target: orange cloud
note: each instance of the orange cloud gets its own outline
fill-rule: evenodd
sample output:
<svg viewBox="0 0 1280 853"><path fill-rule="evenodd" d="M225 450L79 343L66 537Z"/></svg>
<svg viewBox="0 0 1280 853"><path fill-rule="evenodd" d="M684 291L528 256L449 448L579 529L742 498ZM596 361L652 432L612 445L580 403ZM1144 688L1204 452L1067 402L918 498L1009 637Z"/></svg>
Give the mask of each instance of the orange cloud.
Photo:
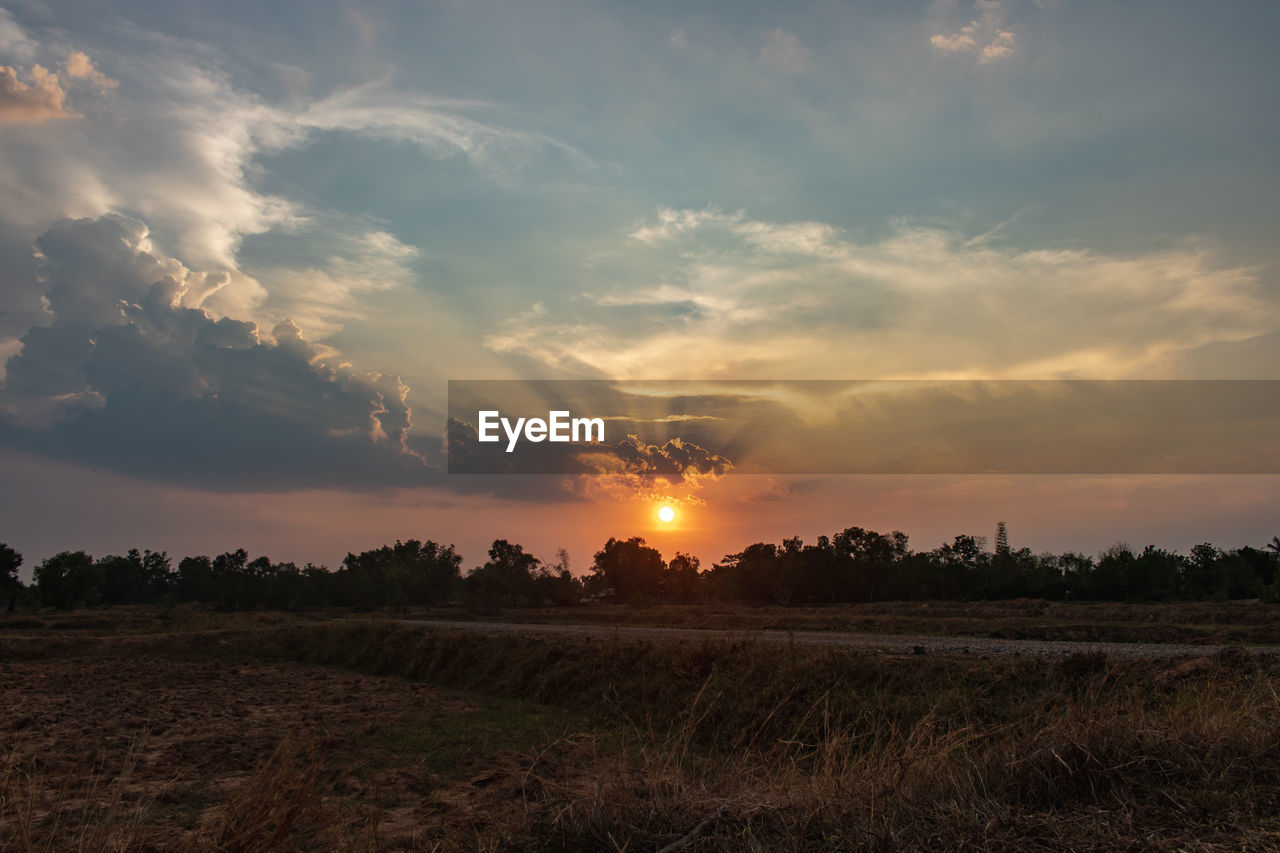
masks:
<svg viewBox="0 0 1280 853"><path fill-rule="evenodd" d="M41 124L50 119L78 118L79 114L67 106L67 90L59 74L36 63L25 76L29 81L20 80L20 69L10 66L0 66L0 124ZM62 67L67 79L87 82L97 87L100 93L116 87L119 82L102 73L87 54L79 51L71 51Z"/></svg>
<svg viewBox="0 0 1280 853"><path fill-rule="evenodd" d="M65 108L66 93L62 87L57 74L37 64L32 67L29 75L31 83L24 83L19 77L17 69L10 66L0 66L0 124L39 124L51 119L75 117L75 113Z"/></svg>
<svg viewBox="0 0 1280 853"><path fill-rule="evenodd" d="M118 81L108 77L95 67L94 63L88 55L79 51L71 51L64 65L65 73L72 78L87 80L102 89L116 88Z"/></svg>

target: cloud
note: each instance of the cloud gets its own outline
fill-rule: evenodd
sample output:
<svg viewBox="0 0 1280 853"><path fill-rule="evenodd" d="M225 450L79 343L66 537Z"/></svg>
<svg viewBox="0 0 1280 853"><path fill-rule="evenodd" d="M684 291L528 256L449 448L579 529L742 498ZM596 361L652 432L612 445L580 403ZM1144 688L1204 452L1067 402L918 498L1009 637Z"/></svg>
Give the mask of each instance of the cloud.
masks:
<svg viewBox="0 0 1280 853"><path fill-rule="evenodd" d="M79 51L72 51L68 56L64 66L66 72L69 77L76 79L82 79L92 83L100 89L104 90L117 87L119 82L110 78L97 69L88 55Z"/></svg>
<svg viewBox="0 0 1280 853"><path fill-rule="evenodd" d="M1012 55L1016 38L1015 30L1006 24L1008 10L1002 0L976 0L973 7L978 16L960 27L949 32L940 32L930 36L930 42L937 51L950 54L976 55L978 64L988 64Z"/></svg>
<svg viewBox="0 0 1280 853"><path fill-rule="evenodd" d="M800 40L796 34L777 28L768 33L760 50L760 60L775 70L790 74L804 73L810 66L810 51Z"/></svg>
<svg viewBox="0 0 1280 853"><path fill-rule="evenodd" d="M8 10L0 7L0 54L25 63L31 63L36 57L39 50L38 44L30 38Z"/></svg>
<svg viewBox="0 0 1280 853"><path fill-rule="evenodd" d="M59 75L36 62L25 72L11 66L0 66L0 124L23 124L38 125L52 119L81 118L79 114L67 106L68 93ZM81 51L71 51L62 66L66 77L72 80L83 80L96 86L100 92L117 86L118 82L108 77L97 69L89 56ZM33 55L37 49L8 14L0 9L0 44L13 44L15 54Z"/></svg>
<svg viewBox="0 0 1280 853"><path fill-rule="evenodd" d="M59 32L26 33L8 14L0 16L0 38L27 51L25 55L66 57L64 74L41 70L38 81L12 68L0 74L0 121L29 123L72 114L68 84L114 91L110 114L86 110L73 133L0 137L0 194L6 199L5 224L22 229L28 242L62 217L95 217L123 211L148 221L156 244L191 268L227 276L200 306L211 315L251 318L266 328L289 316L314 340L333 333L358 314L364 294L406 286L418 250L394 237L387 224L359 214L343 214L266 185L263 159L303 149L318 139L336 136L410 144L428 158L465 161L481 177L510 184L545 172L594 168L582 152L541 133L508 127L495 118L504 109L489 103L433 97L396 90L387 80L335 88L319 98L293 91L275 101L246 86L247 78L208 45L140 30L129 31L132 51L112 54L109 78L86 52L66 48ZM291 253L245 256L248 239L288 242Z"/></svg>
<svg viewBox="0 0 1280 853"><path fill-rule="evenodd" d="M616 500L659 501L695 506L704 502L696 493L708 482L714 482L732 470L733 464L729 459L705 448L677 437L659 445L646 443L632 434L614 446L601 451L582 454L581 458L593 471L593 475L569 479L565 485L592 499L606 498Z"/></svg>
<svg viewBox="0 0 1280 853"><path fill-rule="evenodd" d="M433 473L414 446L407 387L395 376L362 372L326 361L291 322L281 322L265 337L254 322L227 317L215 318L199 307L226 275L195 272L152 249L144 223L116 215L58 223L38 243L48 323L31 327L22 338L23 351L9 359L0 404L5 415L0 440L12 446L162 480L250 490L313 485L407 485L428 483Z"/></svg>
<svg viewBox="0 0 1280 853"><path fill-rule="evenodd" d="M931 43L937 48L946 52L956 52L976 48L976 24L971 23L957 32L950 34L936 34L931 37Z"/></svg>
<svg viewBox="0 0 1280 853"><path fill-rule="evenodd" d="M984 64L1012 55L1015 36L1011 30L998 30L992 40L982 48L978 60L978 64Z"/></svg>
<svg viewBox="0 0 1280 853"><path fill-rule="evenodd" d="M372 20L355 9L349 9L348 14L348 19L357 36L360 45L365 48L369 48L374 45L377 35L377 28Z"/></svg>
<svg viewBox="0 0 1280 853"><path fill-rule="evenodd" d="M505 127L470 117L467 112L492 112L495 106L481 102L417 96L391 90L383 81L340 89L327 97L298 109L268 110L262 114L261 137L268 146L294 147L303 143L309 134L325 131L340 131L385 140L409 142L431 157L463 156L482 172L496 179L513 179L532 167L536 160L552 154L563 158L574 168L594 168L594 163L579 150L544 134Z"/></svg>
<svg viewBox="0 0 1280 853"><path fill-rule="evenodd" d="M330 253L313 266L260 265L254 267L255 278L267 284L269 289L264 308L271 313L287 315L314 337L324 337L365 316L365 300L369 294L393 290L410 285L414 279L412 265L422 254L417 247L405 244L387 231L370 230L352 233L338 232L329 235Z"/></svg>
<svg viewBox="0 0 1280 853"><path fill-rule="evenodd" d="M1256 269L1225 264L1213 252L1193 243L1152 253L1108 254L1067 247L1017 249L943 227L902 222L878 241L859 242L823 222L769 222L719 210L664 210L634 229L620 268L631 264L656 271L661 280L649 288L630 280L596 287L583 299L541 302L537 312L520 312L501 324L484 341L495 352L520 356L579 375L615 378L658 378L695 375L705 378L1112 378L1169 376L1182 354L1209 343L1242 341L1280 327L1280 310L1263 294Z"/></svg>
<svg viewBox="0 0 1280 853"><path fill-rule="evenodd" d="M75 113L65 108L66 95L56 74L37 64L32 66L27 75L30 82L24 82L20 79L18 70L10 66L0 66L0 124L40 124L52 119L76 117Z"/></svg>
<svg viewBox="0 0 1280 853"><path fill-rule="evenodd" d="M612 460L600 460L599 470L603 473L619 473L648 482L661 481L674 485L706 477L713 479L720 477L733 467L729 459L697 445L675 437L661 445L649 444L632 435L617 444Z"/></svg>
<svg viewBox="0 0 1280 853"><path fill-rule="evenodd" d="M756 502L789 501L794 499L799 492L793 485L770 476L759 485L738 496L737 500L741 502Z"/></svg>
<svg viewBox="0 0 1280 853"><path fill-rule="evenodd" d="M650 224L646 223L638 226L630 235L632 239L651 246L671 239L675 236L688 231L696 230L709 219L717 218L721 215L718 211L712 210L700 211L691 209L679 210L664 207L658 210L655 223Z"/></svg>

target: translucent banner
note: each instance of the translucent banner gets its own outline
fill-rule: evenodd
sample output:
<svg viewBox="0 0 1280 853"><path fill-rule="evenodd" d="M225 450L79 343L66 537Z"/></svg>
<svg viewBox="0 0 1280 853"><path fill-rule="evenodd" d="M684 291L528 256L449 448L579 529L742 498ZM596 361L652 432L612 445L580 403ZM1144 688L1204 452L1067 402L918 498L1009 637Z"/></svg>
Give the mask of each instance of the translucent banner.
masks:
<svg viewBox="0 0 1280 853"><path fill-rule="evenodd" d="M448 461L450 474L672 474L1271 474L1280 473L1280 380L979 380L617 381L595 380L456 380L449 383Z"/></svg>

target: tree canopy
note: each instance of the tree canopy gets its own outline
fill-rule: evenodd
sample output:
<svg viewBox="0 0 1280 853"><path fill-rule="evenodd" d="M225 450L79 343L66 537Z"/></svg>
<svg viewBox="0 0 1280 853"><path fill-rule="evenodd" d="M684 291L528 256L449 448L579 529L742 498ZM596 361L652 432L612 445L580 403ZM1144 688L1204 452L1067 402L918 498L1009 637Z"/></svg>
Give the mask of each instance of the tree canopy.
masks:
<svg viewBox="0 0 1280 853"><path fill-rule="evenodd" d="M1280 601L1280 536L1259 548L1248 546L1226 550L1204 542L1184 554L1150 545L1138 550L1120 542L1092 557L1073 552L1037 554L1011 545L1007 525L997 525L994 549L988 550L986 537L963 534L926 552L912 550L907 535L852 526L807 544L797 536L776 543L756 542L706 568L696 556L678 551L668 561L642 537L610 538L595 555L587 577L574 577L563 548L550 563L506 539L493 540L485 563L462 575L462 556L450 545L415 538L345 556L338 570L253 557L242 548L212 556L192 554L174 563L167 553L137 549L96 559L84 551L63 551L45 559L34 567L32 588L23 587L18 575L23 556L0 542L0 578L12 609L16 601L58 608L137 603L190 602L227 610L253 608L285 609L336 606L360 608L463 605L480 608L575 605L587 601L687 603L721 601L787 605L896 600L1041 598L1045 599L1151 601L1265 598Z"/></svg>

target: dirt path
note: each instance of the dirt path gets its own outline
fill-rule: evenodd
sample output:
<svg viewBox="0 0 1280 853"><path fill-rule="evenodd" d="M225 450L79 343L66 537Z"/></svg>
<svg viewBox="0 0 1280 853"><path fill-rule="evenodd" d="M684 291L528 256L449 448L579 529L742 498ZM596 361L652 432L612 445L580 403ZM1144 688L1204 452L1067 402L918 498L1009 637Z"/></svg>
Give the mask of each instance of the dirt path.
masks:
<svg viewBox="0 0 1280 853"><path fill-rule="evenodd" d="M1082 652L1101 651L1118 658L1141 659L1212 655L1226 647L1218 645L1192 644L1090 642L1003 639L976 637L873 634L814 631L696 629L663 627L543 624L449 620L405 620L401 624L469 631L555 635L605 639L667 640L683 641L722 640L751 640L780 643L792 642L807 645L829 645L861 650L901 654L924 653L983 655L1017 655L1063 657ZM1280 646L1244 646L1248 652L1261 654L1280 654Z"/></svg>

